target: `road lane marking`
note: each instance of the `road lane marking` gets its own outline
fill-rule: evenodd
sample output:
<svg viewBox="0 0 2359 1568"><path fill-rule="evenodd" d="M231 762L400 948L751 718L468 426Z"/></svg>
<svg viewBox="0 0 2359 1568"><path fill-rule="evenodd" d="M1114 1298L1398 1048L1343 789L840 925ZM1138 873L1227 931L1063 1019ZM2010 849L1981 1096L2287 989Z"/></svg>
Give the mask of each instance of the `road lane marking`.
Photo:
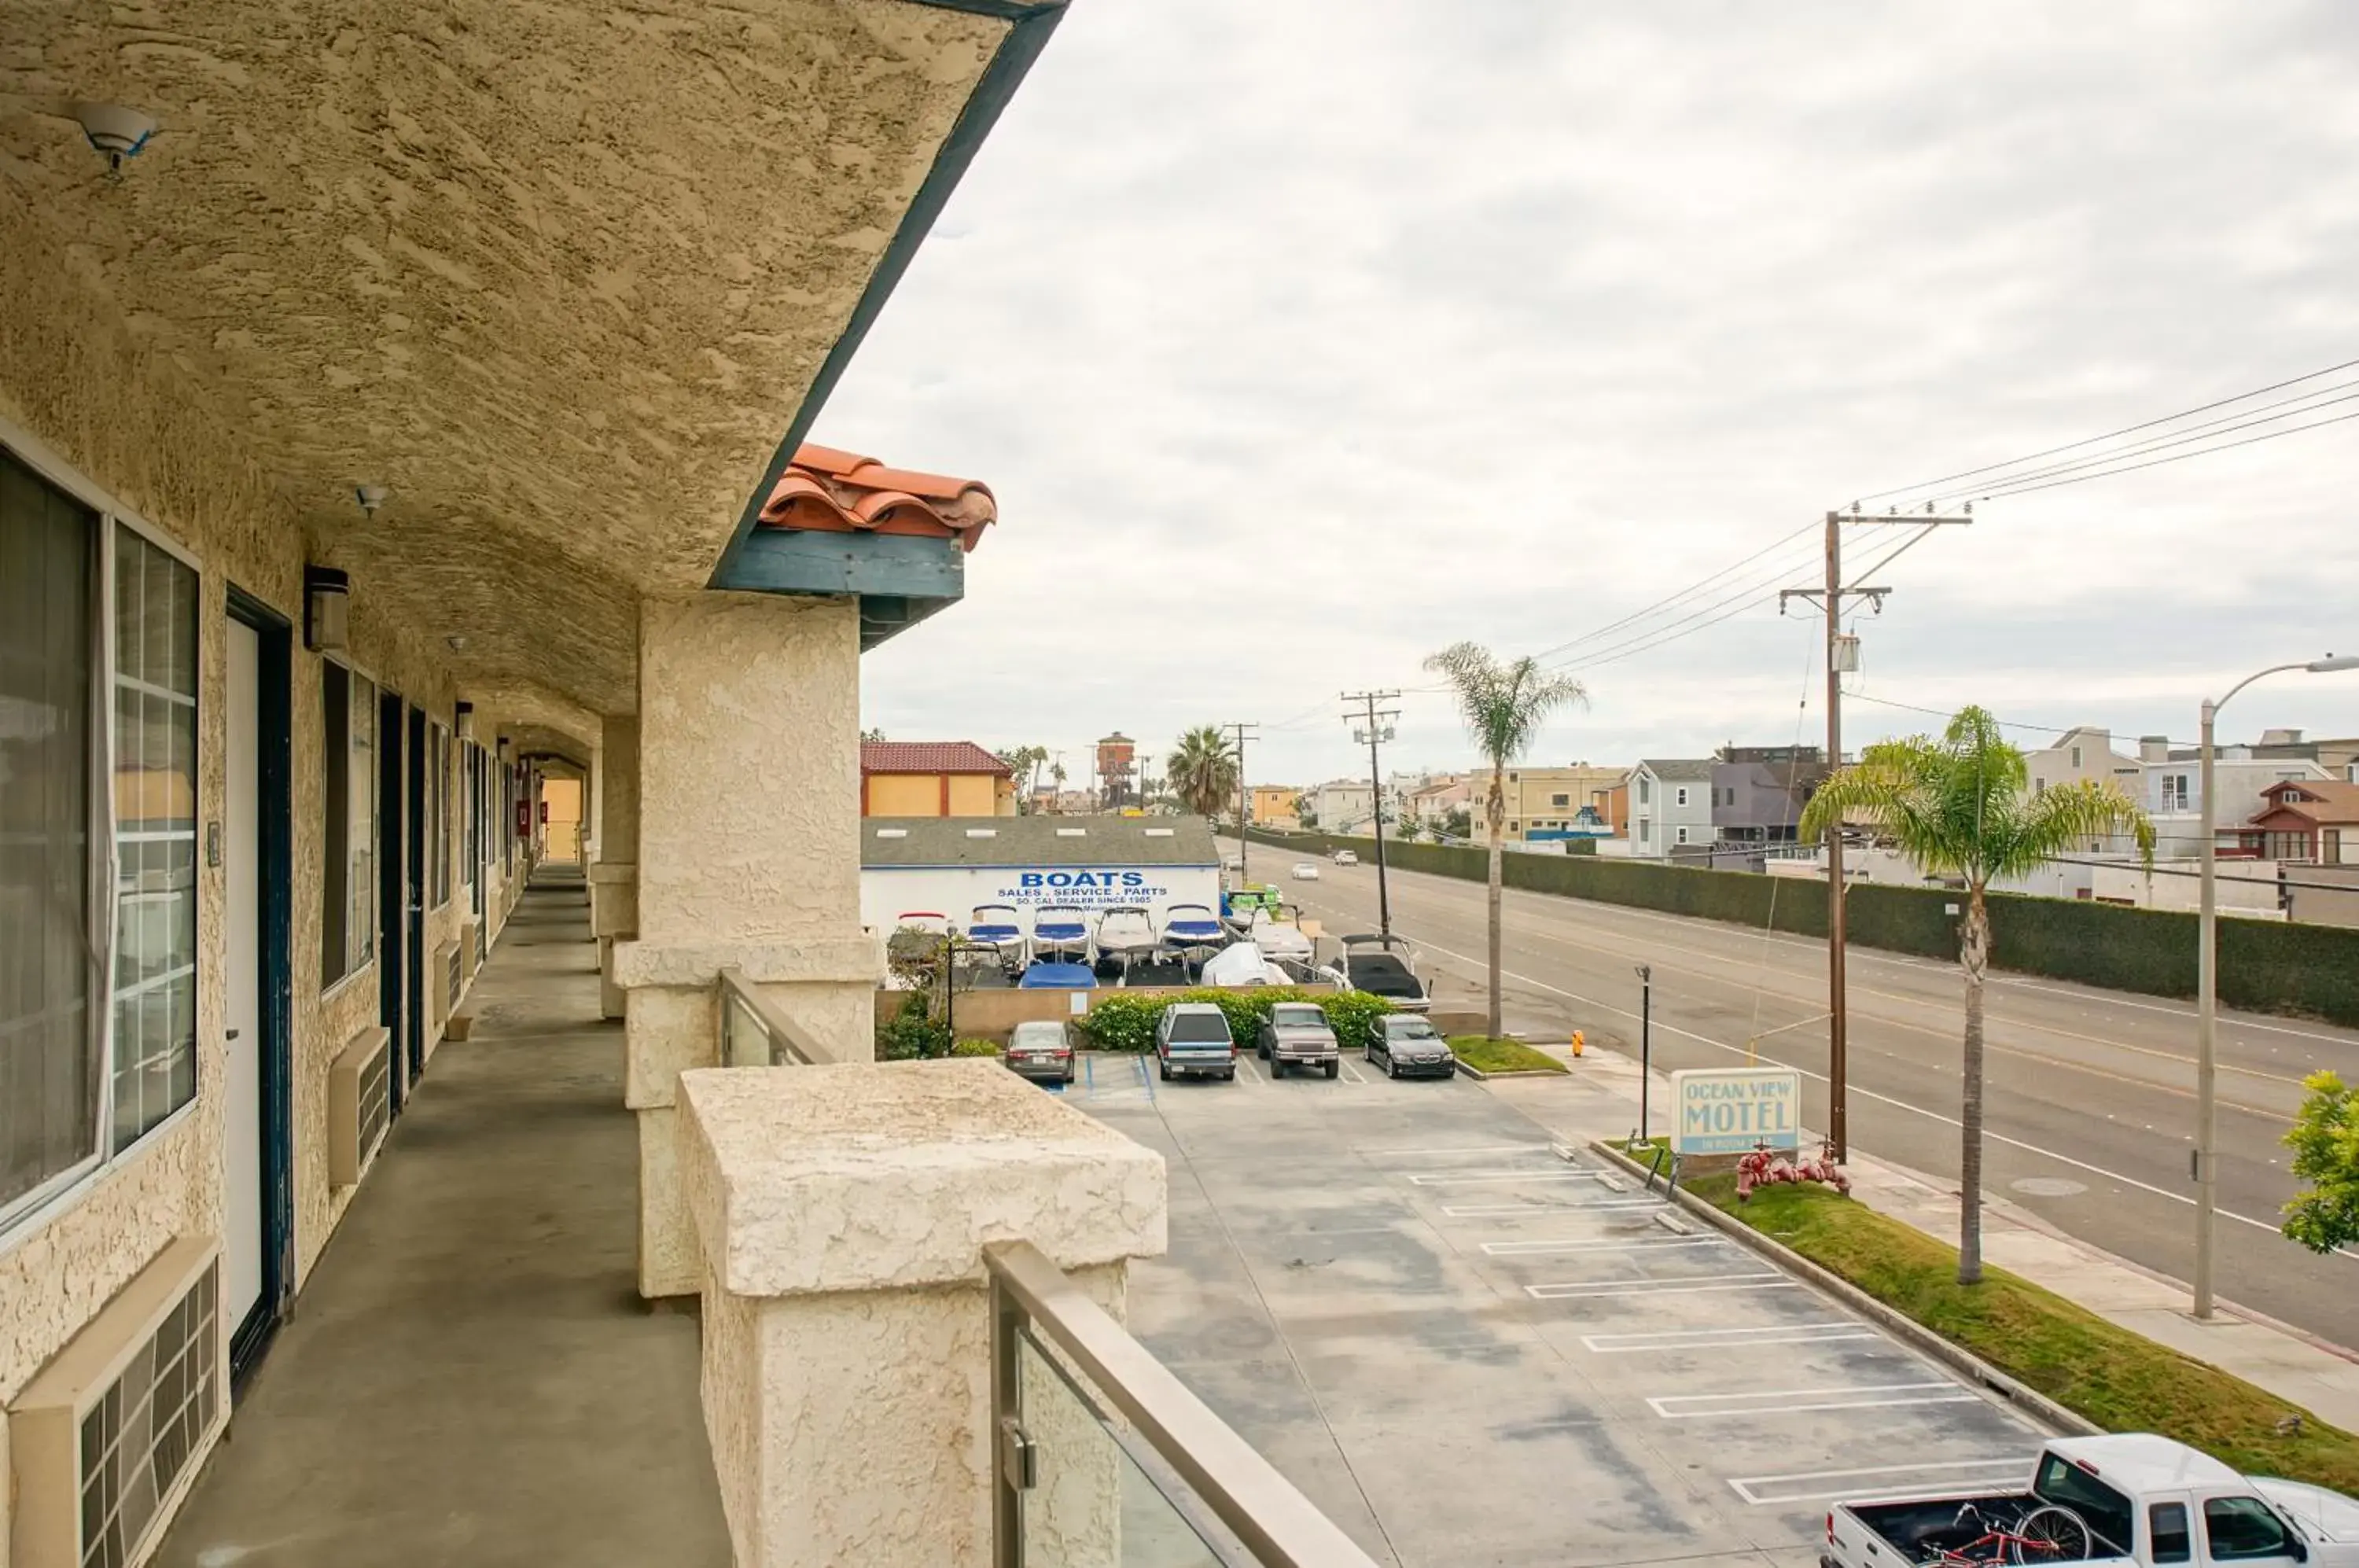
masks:
<svg viewBox="0 0 2359 1568"><path fill-rule="evenodd" d="M1799 1283L1770 1271L1724 1273L1695 1277L1705 1282L1646 1281L1615 1283L1582 1281L1527 1284L1523 1289L1535 1300L1572 1300L1641 1297L1801 1288Z"/></svg>
<svg viewBox="0 0 2359 1568"><path fill-rule="evenodd" d="M1639 1354L1709 1348L1738 1348L1760 1345L1812 1344L1878 1339L1876 1332L1859 1321L1846 1319L1810 1323L1587 1334L1581 1336L1583 1346L1595 1354Z"/></svg>
<svg viewBox="0 0 2359 1568"><path fill-rule="evenodd" d="M1630 1213L1662 1212L1667 1206L1661 1200L1632 1195L1558 1203L1538 1203L1442 1206L1443 1216L1456 1218L1539 1216L1572 1213Z"/></svg>
<svg viewBox="0 0 2359 1568"><path fill-rule="evenodd" d="M1536 1184L1598 1181L1598 1173L1592 1171L1563 1172L1559 1171L1511 1172L1494 1171L1475 1173L1416 1172L1407 1174L1407 1180L1413 1184L1427 1186L1502 1184L1527 1182Z"/></svg>
<svg viewBox="0 0 2359 1568"><path fill-rule="evenodd" d="M1580 1254L1607 1254L1717 1247L1731 1247L1736 1244L1723 1237L1679 1237L1666 1236L1623 1240L1591 1238L1569 1240L1511 1240L1480 1244L1482 1252L1491 1257L1511 1257Z"/></svg>
<svg viewBox="0 0 2359 1568"><path fill-rule="evenodd" d="M1935 1492L1949 1492L1979 1485L2003 1485L2013 1478L2029 1479L2030 1466L2019 1455L2001 1458L1860 1467L1727 1478L1729 1486L1750 1506L1777 1506L1843 1499L1875 1500ZM1910 1486L1887 1478L1914 1475L1930 1477L1924 1484ZM1827 1486L1822 1483L1855 1481L1861 1484ZM1817 1487L1811 1490L1794 1490L1795 1486Z"/></svg>
<svg viewBox="0 0 2359 1568"><path fill-rule="evenodd" d="M1851 1409L1978 1402L1978 1395L1953 1382L1941 1380L1877 1385L1843 1385L1744 1393L1672 1395L1649 1397L1645 1402L1663 1420L1685 1420L1753 1416L1782 1417L1791 1413Z"/></svg>

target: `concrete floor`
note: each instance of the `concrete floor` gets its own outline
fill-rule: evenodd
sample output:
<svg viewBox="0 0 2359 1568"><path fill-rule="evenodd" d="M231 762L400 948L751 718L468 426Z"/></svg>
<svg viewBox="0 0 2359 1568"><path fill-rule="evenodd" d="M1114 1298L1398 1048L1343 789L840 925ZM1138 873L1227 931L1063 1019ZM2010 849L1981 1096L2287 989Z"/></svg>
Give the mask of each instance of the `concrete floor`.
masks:
<svg viewBox="0 0 2359 1568"><path fill-rule="evenodd" d="M730 1554L698 1401L698 1324L690 1315L647 1310L635 1294L636 1132L623 1105L621 1026L599 1021L595 956L580 877L556 871L527 891L469 996L474 1038L441 1046L233 1416L233 1422L154 1560L164 1568L336 1564L338 1568L416 1568L416 1564L726 1564Z"/></svg>
<svg viewBox="0 0 2359 1568"><path fill-rule="evenodd" d="M1593 1163L1567 1163L1528 1110L1470 1081L1389 1083L1350 1058L1339 1080L1271 1079L1248 1058L1235 1083L1160 1083L1129 1060L1095 1061L1069 1102L1163 1153L1170 1164L1170 1253L1131 1269L1128 1320L1143 1342L1378 1562L1411 1568L1683 1563L1690 1568L1815 1568L1828 1497L2022 1481L2039 1439L2033 1429L1833 1302L1680 1218ZM1579 1080L1547 1080L1559 1125L1612 1128L1627 1107Z"/></svg>

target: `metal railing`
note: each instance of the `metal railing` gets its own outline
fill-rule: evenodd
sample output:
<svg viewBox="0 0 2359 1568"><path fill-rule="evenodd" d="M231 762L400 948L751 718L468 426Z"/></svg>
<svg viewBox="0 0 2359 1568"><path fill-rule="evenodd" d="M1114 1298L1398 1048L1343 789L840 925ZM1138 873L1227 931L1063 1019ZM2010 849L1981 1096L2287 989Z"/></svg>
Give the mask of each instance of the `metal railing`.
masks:
<svg viewBox="0 0 2359 1568"><path fill-rule="evenodd" d="M1375 1568L1373 1560L1055 1264L1028 1242L1010 1241L985 1246L993 1345L994 1568L1024 1568L1027 1535L1040 1538L1035 1561L1208 1564L1212 1568Z"/></svg>
<svg viewBox="0 0 2359 1568"><path fill-rule="evenodd" d="M734 967L720 971L718 988L720 1057L723 1065L815 1065L830 1060L810 1037L745 978L742 971Z"/></svg>

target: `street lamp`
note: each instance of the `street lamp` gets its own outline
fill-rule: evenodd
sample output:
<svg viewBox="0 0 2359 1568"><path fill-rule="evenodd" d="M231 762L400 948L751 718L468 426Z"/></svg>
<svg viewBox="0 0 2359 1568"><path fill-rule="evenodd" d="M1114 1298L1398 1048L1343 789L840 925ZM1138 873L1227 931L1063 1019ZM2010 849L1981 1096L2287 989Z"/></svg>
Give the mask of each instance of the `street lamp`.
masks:
<svg viewBox="0 0 2359 1568"><path fill-rule="evenodd" d="M2192 1315L2201 1321L2212 1317L2216 1208L2216 898L2215 895L2216 807L2213 789L2214 729L2218 710L2245 687L2267 676L2294 670L2321 673L2359 670L2359 656L2329 656L2317 660L2282 664L2259 670L2236 683L2220 700L2205 700L2201 707L2199 855L2200 877L2198 1036L2198 1125L2192 1172L2196 1182L2196 1257L2193 1283Z"/></svg>

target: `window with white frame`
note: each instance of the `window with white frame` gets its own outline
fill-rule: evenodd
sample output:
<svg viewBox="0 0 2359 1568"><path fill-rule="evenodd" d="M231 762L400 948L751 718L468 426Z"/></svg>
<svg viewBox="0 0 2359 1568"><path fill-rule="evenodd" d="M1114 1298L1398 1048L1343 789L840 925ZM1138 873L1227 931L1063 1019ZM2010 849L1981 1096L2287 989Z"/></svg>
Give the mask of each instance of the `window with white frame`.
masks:
<svg viewBox="0 0 2359 1568"><path fill-rule="evenodd" d="M1650 803L1650 779L1642 774L1637 780L1637 801L1642 804Z"/></svg>
<svg viewBox="0 0 2359 1568"><path fill-rule="evenodd" d="M113 1007L113 1144L121 1150L194 1096L196 1017L197 578L192 569L120 523L115 529L114 781L117 874Z"/></svg>
<svg viewBox="0 0 2359 1568"><path fill-rule="evenodd" d="M1675 793L1675 805L1685 808L1689 803L1689 790L1686 786L1676 787Z"/></svg>
<svg viewBox="0 0 2359 1568"><path fill-rule="evenodd" d="M321 689L323 725L321 951L321 988L332 986L371 962L376 936L377 690L372 681L332 660L323 660Z"/></svg>
<svg viewBox="0 0 2359 1568"><path fill-rule="evenodd" d="M1680 844L1686 844L1690 843L1690 829L1682 824L1676 829L1676 842Z"/></svg>
<svg viewBox="0 0 2359 1568"><path fill-rule="evenodd" d="M428 796L426 821L431 838L429 845L429 878L435 908L448 904L452 892L451 798L451 738L448 730L437 723L429 723L426 767Z"/></svg>
<svg viewBox="0 0 2359 1568"><path fill-rule="evenodd" d="M2161 775L2161 810L2165 811L2185 811L2190 810L2190 775L2183 773Z"/></svg>
<svg viewBox="0 0 2359 1568"><path fill-rule="evenodd" d="M1637 822L1639 843L1644 844L1651 843L1651 819L1641 817Z"/></svg>
<svg viewBox="0 0 2359 1568"><path fill-rule="evenodd" d="M0 450L0 1226L38 1210L195 1096L197 575L176 555Z"/></svg>
<svg viewBox="0 0 2359 1568"><path fill-rule="evenodd" d="M2070 759L2071 767L2075 770L2079 770L2083 765L2083 755L2082 746L2076 745L2070 748Z"/></svg>

